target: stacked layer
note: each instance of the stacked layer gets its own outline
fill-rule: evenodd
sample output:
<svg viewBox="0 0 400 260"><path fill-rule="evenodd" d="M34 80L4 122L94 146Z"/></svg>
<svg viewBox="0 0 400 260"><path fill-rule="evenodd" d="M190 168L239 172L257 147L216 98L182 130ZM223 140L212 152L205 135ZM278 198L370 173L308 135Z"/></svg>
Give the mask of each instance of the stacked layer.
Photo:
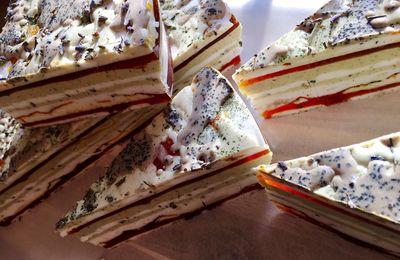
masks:
<svg viewBox="0 0 400 260"><path fill-rule="evenodd" d="M111 247L131 237L204 208L208 205L228 199L253 188L256 182L252 168L258 164L270 162L272 155L264 141L253 118L241 99L233 90L226 79L213 69L205 68L194 79L191 86L184 88L173 100L167 109L156 117L147 127L131 138L129 143L114 161L105 176L91 186L83 200L79 201L74 209L56 224L62 236L72 234L92 244Z"/></svg>
<svg viewBox="0 0 400 260"><path fill-rule="evenodd" d="M125 141L158 113L164 109L166 105L162 102L161 104L156 104L131 112L90 120L78 121L55 126L25 129L24 140L15 140L15 146L19 147L20 152L13 152L15 159L11 162L13 166L12 174L4 174L0 183L0 221L3 225L10 224L15 218L28 210L48 196L61 185L90 166L117 144ZM186 27L179 27L174 30L188 30L193 31L190 26L196 26L195 19L206 19L197 14ZM188 57L197 53L190 53L190 47L181 46L181 55ZM207 45L197 38L196 43L202 46ZM61 144L55 143L56 138L60 139ZM188 68L194 64L190 63L185 67ZM169 19L164 21L169 24ZM174 11L170 8L169 13ZM204 16L206 14L202 8Z"/></svg>
<svg viewBox="0 0 400 260"><path fill-rule="evenodd" d="M47 127L24 129L22 125L5 112L0 111L0 185L0 192L7 188L23 176L31 173L46 161L50 159L54 154L66 147L91 127L101 120L84 120L71 124L64 124Z"/></svg>
<svg viewBox="0 0 400 260"><path fill-rule="evenodd" d="M192 79L199 70L207 65L218 69L223 73L234 67L240 63L240 54L242 45L241 40L241 25L236 19L230 11L228 6L221 0L214 0L210 1L200 0L178 0L161 0L161 13L168 35L173 59L174 73L174 85L175 93L190 83Z"/></svg>
<svg viewBox="0 0 400 260"><path fill-rule="evenodd" d="M0 103L3 109L27 126L43 125L64 122L86 117L91 117L138 108L167 101L171 90L172 68L170 68L168 42L160 17L158 1L146 0L82 1L55 1L19 0L11 5L6 16L7 22L0 35Z"/></svg>
<svg viewBox="0 0 400 260"><path fill-rule="evenodd" d="M259 180L265 187L270 198L282 209L312 222L330 230L337 231L347 237L355 238L363 243L368 243L370 247L381 249L388 253L400 256L400 169L399 165L400 155L400 132L363 143L332 150L270 166L261 166L258 175Z"/></svg>
<svg viewBox="0 0 400 260"><path fill-rule="evenodd" d="M399 4L395 1L365 0L333 0L282 37L255 56L237 71L234 78L243 93L250 98L255 109L266 118L292 113L316 107L326 106L345 101L373 95L392 90L399 85L400 59L399 27L398 23L400 16Z"/></svg>

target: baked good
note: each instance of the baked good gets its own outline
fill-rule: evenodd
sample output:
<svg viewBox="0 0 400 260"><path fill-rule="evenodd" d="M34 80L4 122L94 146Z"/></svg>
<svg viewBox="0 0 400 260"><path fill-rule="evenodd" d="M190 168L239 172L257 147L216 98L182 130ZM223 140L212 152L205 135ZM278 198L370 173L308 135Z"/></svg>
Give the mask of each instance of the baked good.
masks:
<svg viewBox="0 0 400 260"><path fill-rule="evenodd" d="M171 92L172 72L168 42L160 17L158 1L148 0L93 0L65 1L45 0L41 1L19 0L10 5L6 17L7 22L0 35L0 100L1 108L26 126L50 125L88 117L102 116L112 113L135 109L162 102L167 103Z"/></svg>
<svg viewBox="0 0 400 260"><path fill-rule="evenodd" d="M400 168L398 163L400 158L400 133L395 133L380 138L346 147L331 150L293 160L282 162L269 166L260 166L258 177L261 184L265 185L268 196L279 208L333 231L362 244L368 244L368 247L376 248L395 255L400 256Z"/></svg>
<svg viewBox="0 0 400 260"><path fill-rule="evenodd" d="M133 136L129 143L113 162L105 176L93 184L82 200L77 203L76 207L57 223L57 229L63 237L71 233L89 243L106 247L112 247L133 236L205 208L209 205L225 200L256 187L257 183L252 167L262 163L269 163L272 155L260 132L254 119L241 99L230 86L228 81L215 70L205 67L194 79L191 85L183 89L173 100L170 106L160 114L142 131Z"/></svg>
<svg viewBox="0 0 400 260"><path fill-rule="evenodd" d="M171 48L171 54L173 59L174 73L174 85L175 93L184 87L190 84L191 80L203 67L208 66L216 68L223 74L228 73L240 63L240 54L242 47L241 36L242 28L240 23L230 11L229 7L221 0L202 1L192 0L188 1L184 0L160 0L162 18L165 24Z"/></svg>
<svg viewBox="0 0 400 260"><path fill-rule="evenodd" d="M234 78L243 94L250 98L252 105L264 118L268 118L334 104L346 101L374 95L394 90L399 84L400 61L399 56L399 5L396 1L362 0L352 1L332 0L313 15L307 18L294 29L283 36L252 58L237 71Z"/></svg>

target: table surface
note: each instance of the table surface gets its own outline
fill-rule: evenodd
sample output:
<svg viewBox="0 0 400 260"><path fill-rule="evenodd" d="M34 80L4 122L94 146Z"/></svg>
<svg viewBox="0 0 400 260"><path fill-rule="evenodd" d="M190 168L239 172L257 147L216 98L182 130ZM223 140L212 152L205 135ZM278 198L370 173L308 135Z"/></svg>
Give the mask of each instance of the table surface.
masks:
<svg viewBox="0 0 400 260"><path fill-rule="evenodd" d="M62 190L24 216L19 222L0 229L0 259L233 259L349 259L395 259L391 257L347 241L336 235L295 217L278 211L262 191L245 194L218 207L207 211L189 220L183 220L139 237L112 250L108 250L81 243L75 238L60 238L53 230L55 222L82 196L89 185L103 173L107 162L105 158L94 167L75 179ZM293 158L327 149L359 142L399 130L400 92L359 101L355 101L297 115L264 121L260 125L274 153L274 161ZM298 23L305 17L319 8L325 1L317 0L300 1L296 0L226 0L243 25L244 29L243 37L244 49L242 57L245 61L265 46Z"/></svg>

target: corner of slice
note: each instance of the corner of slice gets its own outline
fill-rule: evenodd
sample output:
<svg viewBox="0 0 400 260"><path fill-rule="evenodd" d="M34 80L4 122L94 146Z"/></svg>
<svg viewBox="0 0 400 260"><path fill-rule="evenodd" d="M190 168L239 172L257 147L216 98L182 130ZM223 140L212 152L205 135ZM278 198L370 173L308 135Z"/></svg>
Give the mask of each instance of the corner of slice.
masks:
<svg viewBox="0 0 400 260"><path fill-rule="evenodd" d="M400 133L396 133L359 144L327 151L301 158L268 166L261 166L257 175L260 183L266 187L267 194L279 208L333 231L349 237L358 242L394 255L400 256L400 168L398 163L400 158Z"/></svg>
<svg viewBox="0 0 400 260"><path fill-rule="evenodd" d="M161 3L161 11L171 46L174 70L174 90L177 92L190 83L192 79L200 69L206 66L210 66L219 69L223 74L228 73L230 69L236 66L240 63L240 53L242 48L241 35L242 28L239 22L231 12L228 6L223 0L204 1L192 0L188 1L178 0L163 0Z"/></svg>
<svg viewBox="0 0 400 260"><path fill-rule="evenodd" d="M330 105L394 90L399 84L400 61L399 56L400 43L398 35L400 31L399 18L400 11L399 6L391 1L381 1L377 0L363 1L332 0L313 15L309 17L289 32L257 54L237 71L234 78L243 94L250 98L253 106L264 118L269 118Z"/></svg>
<svg viewBox="0 0 400 260"><path fill-rule="evenodd" d="M144 130L131 137L130 142L112 163L105 176L93 184L83 199L77 203L76 207L57 223L57 231L63 236L71 234L86 242L106 247L112 247L125 240L159 226L173 221L184 216L197 212L210 205L226 200L257 187L257 182L253 168L262 163L268 164L271 160L272 154L264 140L254 119L242 100L222 75L214 69L204 68L193 80L192 84L180 91L165 111L157 116Z"/></svg>
<svg viewBox="0 0 400 260"><path fill-rule="evenodd" d="M69 1L47 0L43 1L29 0L18 0L11 4L7 12L6 23L0 35L0 103L2 108L26 126L36 126L64 122L87 117L91 117L138 108L161 102L167 103L169 100L172 71L167 37L161 21L158 1L144 0L92 1L85 0Z"/></svg>

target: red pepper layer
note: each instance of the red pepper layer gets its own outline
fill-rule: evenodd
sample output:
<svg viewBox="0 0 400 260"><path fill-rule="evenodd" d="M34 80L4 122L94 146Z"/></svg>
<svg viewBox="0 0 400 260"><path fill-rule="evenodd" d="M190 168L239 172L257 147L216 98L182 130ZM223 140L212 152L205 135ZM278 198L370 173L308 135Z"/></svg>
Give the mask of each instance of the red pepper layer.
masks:
<svg viewBox="0 0 400 260"><path fill-rule="evenodd" d="M249 87L254 84L258 82L273 78L292 73L312 69L321 66L330 64L344 60L349 59L355 58L367 55L375 52L382 51L387 49L398 48L400 47L400 42L394 43L374 48L360 51L340 56L331 58L324 60L291 68L282 70L246 80L240 80L240 87L244 88L245 87Z"/></svg>
<svg viewBox="0 0 400 260"><path fill-rule="evenodd" d="M372 215L370 215L378 220L374 221L357 214L352 213L338 206L332 205L328 199L322 198L318 198L305 193L305 192L301 191L302 188L296 189L289 186L290 184L287 185L274 180L273 177L266 174L262 174L257 176L260 183L267 187L272 187L285 192L289 193L306 200L327 208L332 209L343 214L348 216L352 218L356 221L363 221L370 225L374 225L381 228L400 234L399 230L396 230L379 223L384 221L380 218ZM362 214L368 214L367 212Z"/></svg>
<svg viewBox="0 0 400 260"><path fill-rule="evenodd" d="M335 104L342 103L354 97L359 96L366 95L372 93L381 91L386 90L400 86L400 83L393 83L383 86L377 87L372 89L362 90L346 93L345 92L353 88L358 87L362 85L354 86L333 94L317 97L310 98L308 97L299 97L289 103L275 108L270 110L265 110L262 115L265 119L271 118L275 115L287 111L294 110L316 106L322 105L325 106L329 106ZM364 85L368 84L363 84Z"/></svg>
<svg viewBox="0 0 400 260"><path fill-rule="evenodd" d="M241 60L241 59L240 55L238 55L229 62L222 66L219 70L221 72L222 72L228 68L232 66L236 66L236 65L240 64Z"/></svg>
<svg viewBox="0 0 400 260"><path fill-rule="evenodd" d="M174 190L181 187L194 183L207 178L213 175L215 175L232 168L237 167L243 164L260 158L269 154L271 152L267 149L259 152L243 158L227 166L210 173L201 175L197 178L186 181L156 194L152 196L143 199L139 201L133 202L133 203L109 213L106 214L81 225L74 228L67 233L72 234L76 233L85 228L97 222L110 217L118 214L126 210L134 207L140 205L150 203L152 199Z"/></svg>
<svg viewBox="0 0 400 260"><path fill-rule="evenodd" d="M169 136L164 143L163 141L161 144L164 148L168 156L169 155L173 156L177 156L180 154L179 150L177 151L173 151L172 148L173 144L174 144L172 139ZM157 170L161 169L165 170L166 166L164 162L160 160L158 156L157 156L153 162L154 165L156 166Z"/></svg>

